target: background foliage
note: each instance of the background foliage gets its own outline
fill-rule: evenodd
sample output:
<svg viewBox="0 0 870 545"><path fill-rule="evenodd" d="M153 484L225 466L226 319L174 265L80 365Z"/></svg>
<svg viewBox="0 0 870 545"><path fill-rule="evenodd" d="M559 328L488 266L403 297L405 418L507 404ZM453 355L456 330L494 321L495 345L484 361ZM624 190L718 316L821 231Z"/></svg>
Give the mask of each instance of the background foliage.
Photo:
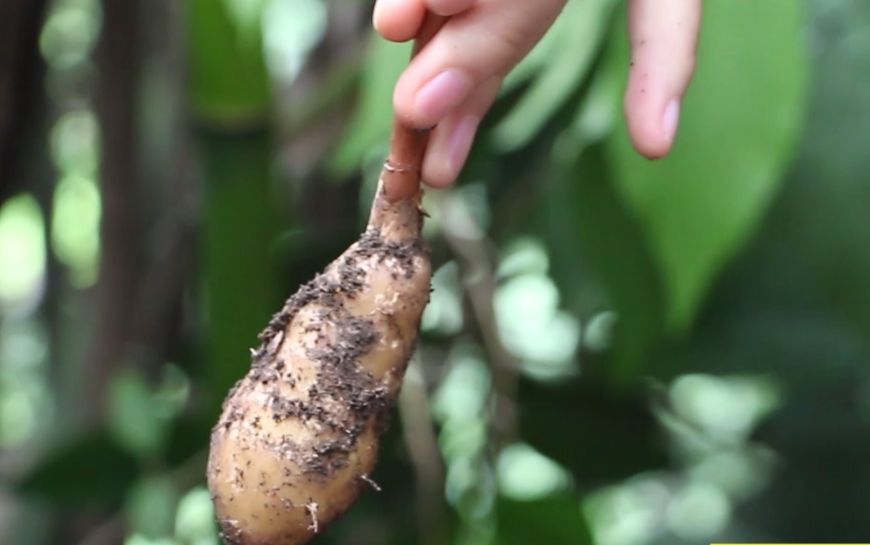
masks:
<svg viewBox="0 0 870 545"><path fill-rule="evenodd" d="M427 234L437 272L421 339L374 478L384 491L366 493L348 515L317 539L317 543L650 545L731 541L862 541L870 532L870 245L870 154L870 4L857 0L707 0L696 74L673 155L656 163L640 159L629 145L620 110L628 57L623 3L613 0L571 0L558 23L508 80L456 189L427 193ZM389 133L391 86L407 60L408 47L379 41L369 29L370 4L345 0L223 0L211 1L5 0L0 12L0 542L12 544L215 545L217 537L203 475L208 434L225 391L248 367L248 346L282 300L350 244L362 227Z"/></svg>

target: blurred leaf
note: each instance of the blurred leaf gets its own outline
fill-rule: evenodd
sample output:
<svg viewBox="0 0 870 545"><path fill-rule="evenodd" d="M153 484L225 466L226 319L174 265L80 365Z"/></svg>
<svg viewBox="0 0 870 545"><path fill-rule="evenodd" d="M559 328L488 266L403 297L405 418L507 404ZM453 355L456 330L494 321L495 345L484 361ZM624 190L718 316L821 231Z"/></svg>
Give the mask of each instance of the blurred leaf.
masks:
<svg viewBox="0 0 870 545"><path fill-rule="evenodd" d="M573 0L568 3L547 36L543 45L550 53L532 82L506 117L493 130L492 135L496 149L502 151L511 151L523 146L536 136L545 123L554 115L571 95L575 93L595 58L595 54L608 26L606 22L610 16L615 3L611 0ZM533 63L539 58L535 55Z"/></svg>
<svg viewBox="0 0 870 545"><path fill-rule="evenodd" d="M105 434L93 434L53 450L19 484L20 490L25 493L35 495L66 506L99 505L113 505L121 500L137 475L138 467L135 459Z"/></svg>
<svg viewBox="0 0 870 545"><path fill-rule="evenodd" d="M521 435L523 439L536 449L571 471L580 486L590 487L624 479L643 471L665 467L668 461L666 447L657 422L643 397L636 393L612 393L585 378L558 385L545 385L528 381L521 382L519 394Z"/></svg>
<svg viewBox="0 0 870 545"><path fill-rule="evenodd" d="M616 336L611 355L611 363L604 372L625 381L641 374L660 376L667 362L648 357L663 334L664 299L661 276L656 269L653 257L642 241L643 232L619 200L609 180L591 178L579 180L566 180L566 184L573 184L577 195L579 224L578 236L584 253L607 290L617 316Z"/></svg>
<svg viewBox="0 0 870 545"><path fill-rule="evenodd" d="M807 75L801 3L781 1L718 0L705 3L705 20L698 53L698 72L683 104L681 129L670 157L653 163L643 159L631 146L625 126L620 124L606 145L619 193L644 228L665 282L667 297L667 325L673 332L684 332L689 326L714 276L752 233L779 184L783 170L789 160L801 125ZM627 71L628 57L625 32L615 32L610 59Z"/></svg>
<svg viewBox="0 0 870 545"><path fill-rule="evenodd" d="M496 539L497 545L528 545L533 543L568 545L584 545L593 543L589 527L581 510L579 500L571 496L555 496L539 500L529 501L512 500L502 497L498 498L496 505L496 513L498 521Z"/></svg>
<svg viewBox="0 0 870 545"><path fill-rule="evenodd" d="M215 522L215 515L210 493L205 487L200 486L191 490L179 501L175 521L175 537L187 545L204 545L218 542L218 531Z"/></svg>
<svg viewBox="0 0 870 545"><path fill-rule="evenodd" d="M786 403L766 420L752 438L776 453L778 462L770 483L734 513L744 527L763 528L769 538L778 542L825 540L835 542L857 542L870 532L870 522L863 512L870 501L870 451L868 387L870 383L870 252L867 244L870 158L861 135L870 133L870 116L866 91L870 82L870 3L859 1L833 2L818 0L811 2L815 18L808 33L813 43L813 91L801 153L759 237L717 286L691 340L690 366L715 373L764 373L782 384Z"/></svg>
<svg viewBox="0 0 870 545"><path fill-rule="evenodd" d="M206 180L205 201L207 216L204 231L207 279L208 358L204 370L210 388L212 407L216 415L221 400L234 383L244 375L250 364L250 349L258 344L257 335L281 304L281 300L276 294L273 241L278 234L274 209L274 197L271 191L271 139L265 131L252 131L245 134L203 133L200 143L203 151Z"/></svg>
<svg viewBox="0 0 870 545"><path fill-rule="evenodd" d="M292 84L305 63L311 50L321 41L328 22L328 12L327 3L321 0L269 0L266 4L265 12L262 19L266 59L271 73L278 83L285 85Z"/></svg>
<svg viewBox="0 0 870 545"><path fill-rule="evenodd" d="M26 306L37 298L36 292L45 273L46 261L44 218L42 209L36 199L30 193L23 193L8 200L0 206L0 307L5 313L19 305Z"/></svg>
<svg viewBox="0 0 870 545"><path fill-rule="evenodd" d="M211 123L231 126L250 123L265 116L270 99L269 81L264 58L260 22L260 18L263 2L259 0L251 2L204 0L187 0L188 46L191 93L193 108L200 117Z"/></svg>
<svg viewBox="0 0 870 545"><path fill-rule="evenodd" d="M133 369L126 369L119 372L112 380L109 391L108 425L116 440L130 452L142 456L155 455L162 445L166 434L166 421L159 416L153 395L142 374Z"/></svg>
<svg viewBox="0 0 870 545"><path fill-rule="evenodd" d="M138 533L150 538L159 538L168 536L172 533L175 514L175 505L178 499L178 491L168 476L146 476L133 484L128 493L125 503L126 520L130 531Z"/></svg>
<svg viewBox="0 0 870 545"><path fill-rule="evenodd" d="M568 133L577 141L572 143L576 153L581 152L584 147L600 142L611 133L615 124L622 123L622 111L618 105L619 99L623 91L623 73L616 63L607 63L596 71L585 96Z"/></svg>
<svg viewBox="0 0 870 545"><path fill-rule="evenodd" d="M397 79L406 65L410 54L410 44L398 44L387 41L373 34L363 71L359 97L353 118L347 127L330 164L332 170L342 175L360 167L364 157L374 145L385 145L388 139L393 116L392 104L393 88Z"/></svg>
<svg viewBox="0 0 870 545"><path fill-rule="evenodd" d="M642 228L621 202L609 178L598 146L588 150L579 161L555 161L543 197L547 211L546 224L554 277L561 289L566 290L576 311L599 312L608 308L588 309L590 295L578 290L578 275L594 275L605 289L612 309L617 315L616 337L608 364L601 366L600 371L626 382L642 374L666 374L664 367L672 362L647 357L663 335L664 303L660 274L644 240ZM582 148L582 140L573 140L566 146ZM562 250L577 247L576 251Z"/></svg>

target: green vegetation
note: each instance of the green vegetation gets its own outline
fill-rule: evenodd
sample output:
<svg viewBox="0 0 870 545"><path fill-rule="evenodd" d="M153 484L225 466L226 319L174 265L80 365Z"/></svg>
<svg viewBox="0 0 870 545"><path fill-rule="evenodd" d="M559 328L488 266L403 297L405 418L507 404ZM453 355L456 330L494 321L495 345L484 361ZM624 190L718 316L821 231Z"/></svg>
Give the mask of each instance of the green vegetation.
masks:
<svg viewBox="0 0 870 545"><path fill-rule="evenodd" d="M870 530L870 213L870 4L861 0L707 0L696 78L686 98L676 148L669 158L651 163L632 151L622 117L621 98L628 60L623 3L612 0L571 0L562 19L511 76L483 128L458 186L427 193L425 237L433 252L433 288L419 343L372 478L383 491L366 491L346 516L313 541L320 544L451 545L577 544L640 545L751 542L863 541ZM217 545L212 502L204 486L209 432L228 387L245 373L258 332L291 293L340 254L361 231L387 144L392 84L407 61L408 47L379 41L369 29L370 4L340 0L131 0L122 14L100 0L7 0L22 30L9 39L8 50L34 69L12 73L1 58L0 109L0 542L12 545ZM7 111L25 119L7 131ZM25 16L41 19L28 38ZM108 107L127 96L131 109Z"/></svg>

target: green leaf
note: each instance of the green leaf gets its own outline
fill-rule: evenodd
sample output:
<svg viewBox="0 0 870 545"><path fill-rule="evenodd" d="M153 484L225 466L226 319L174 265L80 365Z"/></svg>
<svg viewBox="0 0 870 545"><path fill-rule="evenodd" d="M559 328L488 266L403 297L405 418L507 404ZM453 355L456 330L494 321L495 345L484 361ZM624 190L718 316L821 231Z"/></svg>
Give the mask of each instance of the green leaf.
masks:
<svg viewBox="0 0 870 545"><path fill-rule="evenodd" d="M360 94L353 118L345 131L330 167L333 172L339 175L344 175L360 167L364 157L375 145L385 145L389 136L393 115L392 104L393 86L410 58L410 44L398 44L386 41L373 34L363 71Z"/></svg>
<svg viewBox="0 0 870 545"><path fill-rule="evenodd" d="M271 181L271 138L264 131L252 131L246 134L224 135L214 132L202 135L199 143L203 153L204 173L207 180L204 197L207 212L204 230L208 336L207 359L204 370L212 396L210 410L217 414L221 399L237 380L243 376L250 364L250 349L258 345L257 335L282 303L277 295L274 266L273 241L278 232Z"/></svg>
<svg viewBox="0 0 870 545"><path fill-rule="evenodd" d="M185 494L178 503L175 521L175 534L176 538L187 544L210 543L216 543L218 538L218 532L215 522L215 514L210 492L203 486L197 486Z"/></svg>
<svg viewBox="0 0 870 545"><path fill-rule="evenodd" d="M103 506L115 504L122 499L127 490L136 477L138 468L136 460L105 434L92 434L55 449L30 472L19 484L19 488L22 492L45 498L53 502L68 506L97 505Z"/></svg>
<svg viewBox="0 0 870 545"><path fill-rule="evenodd" d="M535 137L543 126L576 91L590 67L607 28L606 21L611 15L614 4L613 0L575 0L569 2L555 24L539 46L550 54L544 59L533 51L530 63L541 63L540 70L528 89L509 113L493 130L494 146L501 151L512 151L525 145ZM523 68L524 76L532 69Z"/></svg>
<svg viewBox="0 0 870 545"><path fill-rule="evenodd" d="M631 382L642 371L644 375L661 375L672 362L648 357L663 336L663 319L665 311L662 280L654 259L644 239L642 228L618 196L603 161L600 146L594 146L582 154L579 160L554 161L543 196L548 213L546 217L547 235L554 277L561 289L566 290L572 309L583 315L607 309L615 311L618 319L615 337L607 364L600 367L601 371L623 383ZM608 300L590 308L590 293L578 289L577 276L586 274L587 280L594 279L603 287ZM584 146L587 135L580 135L567 146L572 150ZM579 251L567 252L561 249L577 247Z"/></svg>
<svg viewBox="0 0 870 545"><path fill-rule="evenodd" d="M172 534L175 515L175 507L180 493L169 477L165 476L149 476L141 479L133 484L127 495L125 506L125 512L129 530L143 535L150 538L160 538Z"/></svg>
<svg viewBox="0 0 870 545"><path fill-rule="evenodd" d="M715 275L752 234L780 182L801 127L807 84L802 4L788 1L717 0L705 2L705 20L698 53L698 72L683 104L681 127L672 155L654 163L641 158L631 146L625 126L621 124L607 142L607 153L619 193L643 227L664 279L667 299L667 326L675 334L687 331ZM610 62L619 63L627 73L627 39L623 32L616 32Z"/></svg>
<svg viewBox="0 0 870 545"><path fill-rule="evenodd" d="M247 124L265 117L270 101L270 89L263 49L260 15L264 3L260 0L251 2L204 0L187 0L188 48L192 105L198 116L209 123L234 126Z"/></svg>
<svg viewBox="0 0 870 545"><path fill-rule="evenodd" d="M593 543L590 531L577 498L567 496L555 496L533 501L512 500L502 497L497 500L496 513L498 520L496 543L500 545L529 545L534 543L568 545L585 545Z"/></svg>

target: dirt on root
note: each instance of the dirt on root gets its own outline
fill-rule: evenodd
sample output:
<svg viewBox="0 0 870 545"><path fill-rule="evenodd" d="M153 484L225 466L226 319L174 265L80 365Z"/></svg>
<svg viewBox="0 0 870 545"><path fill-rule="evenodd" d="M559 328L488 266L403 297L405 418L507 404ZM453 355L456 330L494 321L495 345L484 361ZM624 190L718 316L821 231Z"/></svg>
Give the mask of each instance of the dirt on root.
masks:
<svg viewBox="0 0 870 545"><path fill-rule="evenodd" d="M297 444L289 437L278 438L278 444L272 445L282 456L295 461L307 475L327 477L346 464L360 434L372 423L383 431L392 402L388 390L359 365L359 360L379 341L379 332L371 320L351 315L345 307L344 302L355 297L366 285L366 270L360 265L374 256L381 262L391 258L397 265L395 274L411 278L415 272L415 259L426 252L421 242L403 244L386 241L376 229L369 229L361 236L360 240L324 272L302 286L273 317L259 337L262 344L253 352L250 372L235 388L246 389L245 381L266 388L273 386L268 408L275 423L292 418L330 430L323 441L307 448ZM315 347L308 348L307 357L320 363L317 379L302 398L288 399L281 393L283 385L296 386L292 368L287 370L287 363L277 357L288 326L303 308L313 304L324 311L309 326L321 336ZM233 422L245 418L243 404L231 402L235 395L231 394L218 426L231 427ZM330 340L321 330L329 328L335 332Z"/></svg>

